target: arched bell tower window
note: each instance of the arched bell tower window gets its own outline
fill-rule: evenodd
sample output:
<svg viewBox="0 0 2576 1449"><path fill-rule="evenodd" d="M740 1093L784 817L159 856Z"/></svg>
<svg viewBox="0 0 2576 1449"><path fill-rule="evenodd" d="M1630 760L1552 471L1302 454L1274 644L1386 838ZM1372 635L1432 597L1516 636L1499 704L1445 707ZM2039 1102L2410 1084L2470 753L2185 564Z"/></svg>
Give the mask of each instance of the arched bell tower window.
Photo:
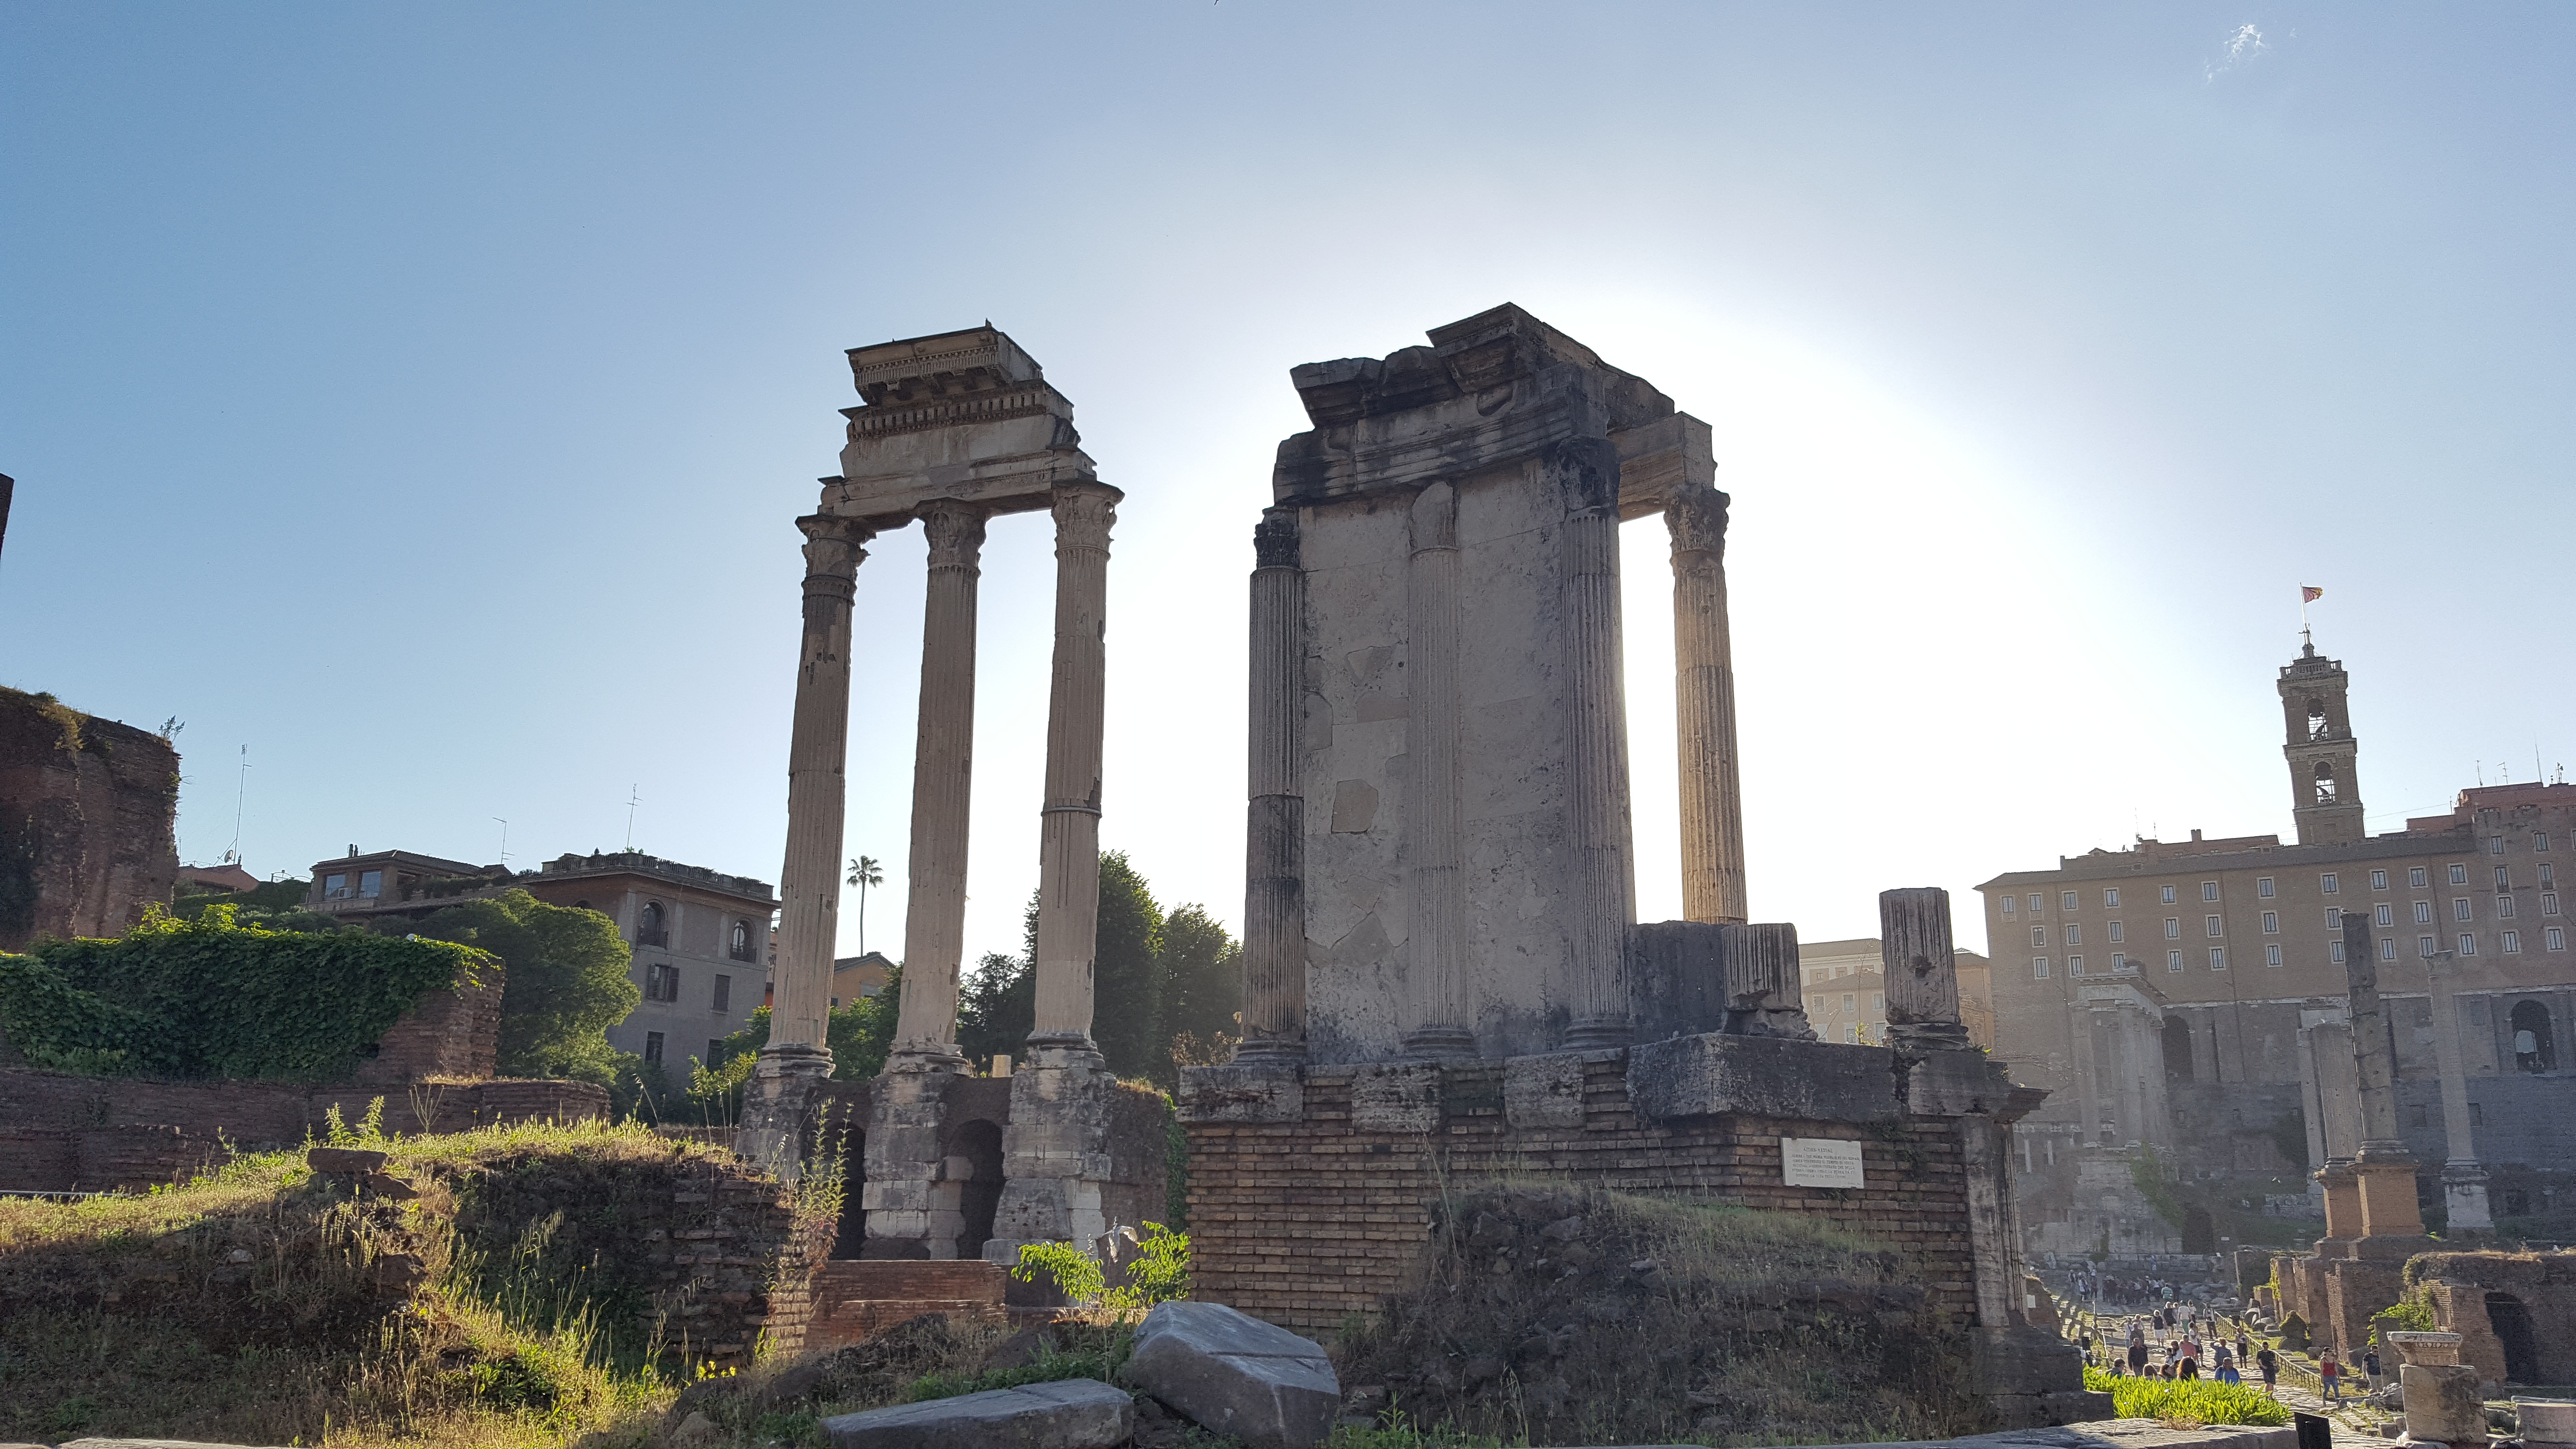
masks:
<svg viewBox="0 0 2576 1449"><path fill-rule="evenodd" d="M2324 702L2320 698L2310 697L2305 704L2307 738L2314 740L2323 738L2329 733L2330 726Z"/></svg>
<svg viewBox="0 0 2576 1449"><path fill-rule="evenodd" d="M2337 804L2339 799L2339 789L2332 762L2320 761L2315 768L2315 803L2322 806Z"/></svg>
<svg viewBox="0 0 2576 1449"><path fill-rule="evenodd" d="M667 936L664 907L658 902L647 901L639 916L636 944L651 946L664 946L667 942Z"/></svg>

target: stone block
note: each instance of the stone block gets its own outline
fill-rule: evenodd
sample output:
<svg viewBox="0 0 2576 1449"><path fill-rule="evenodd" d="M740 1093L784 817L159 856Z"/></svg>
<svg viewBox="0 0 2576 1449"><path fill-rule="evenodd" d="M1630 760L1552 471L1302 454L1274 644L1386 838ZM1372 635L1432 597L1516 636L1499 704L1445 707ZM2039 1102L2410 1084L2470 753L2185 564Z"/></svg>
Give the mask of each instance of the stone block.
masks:
<svg viewBox="0 0 2576 1449"><path fill-rule="evenodd" d="M1351 1123L1356 1131L1426 1134L1438 1130L1441 1118L1441 1083L1438 1063L1424 1061L1360 1065L1354 1071L1351 1086Z"/></svg>
<svg viewBox="0 0 2576 1449"><path fill-rule="evenodd" d="M1907 1059L1905 1078L1907 1107L1917 1115L1950 1117L1974 1113L2002 1112L2013 1087L2004 1068L1981 1053L1970 1051L1934 1051Z"/></svg>
<svg viewBox="0 0 2576 1449"><path fill-rule="evenodd" d="M2514 1401L2517 1435L2532 1449L2544 1445L2576 1445L2576 1400L2544 1399L2516 1397Z"/></svg>
<svg viewBox="0 0 2576 1449"><path fill-rule="evenodd" d="M1632 1047L1627 1082L1632 1105L1648 1121L1722 1114L1741 1114L1804 1121L1882 1122L1901 1113L1893 1053L1885 1049L1782 1038L1702 1034Z"/></svg>
<svg viewBox="0 0 2576 1449"><path fill-rule="evenodd" d="M378 1173L388 1163L388 1155L382 1152L328 1147L318 1147L307 1150L307 1167L316 1172L343 1174Z"/></svg>
<svg viewBox="0 0 2576 1449"><path fill-rule="evenodd" d="M2115 1413L2110 1393L2080 1390L2033 1394L2001 1394L1988 1396L1998 1421L2010 1431L2045 1428L2107 1420Z"/></svg>
<svg viewBox="0 0 2576 1449"><path fill-rule="evenodd" d="M1111 1449L1133 1435L1134 1407L1129 1394L1097 1380L1079 1379L1034 1384L832 1417L821 1422L825 1443L833 1449Z"/></svg>
<svg viewBox="0 0 2576 1449"><path fill-rule="evenodd" d="M2456 1364L2423 1364L2410 1362L2400 1369L2408 1437L2412 1440L2483 1446L2488 1440L2480 1373L2473 1367Z"/></svg>
<svg viewBox="0 0 2576 1449"><path fill-rule="evenodd" d="M1206 1429L1243 1440L1255 1449L1301 1449L1321 1442L1330 1434L1340 1409L1341 1389L1329 1358L1318 1344L1221 1304L1198 1302L1166 1302L1152 1308L1137 1333L1126 1373L1130 1380Z"/></svg>
<svg viewBox="0 0 2576 1449"><path fill-rule="evenodd" d="M1976 1392L1985 1395L2041 1395L2084 1391L2082 1353L2072 1344L2056 1336L2028 1328L1980 1328L1971 1338L1971 1369Z"/></svg>
<svg viewBox="0 0 2576 1449"><path fill-rule="evenodd" d="M1303 1083L1298 1066L1259 1062L1184 1069L1176 1112L1183 1122L1267 1123L1299 1121L1303 1114Z"/></svg>
<svg viewBox="0 0 2576 1449"><path fill-rule="evenodd" d="M1504 1109L1507 1125L1513 1128L1579 1128L1584 1122L1584 1066L1581 1054L1559 1053L1511 1058L1505 1062L1503 1082Z"/></svg>

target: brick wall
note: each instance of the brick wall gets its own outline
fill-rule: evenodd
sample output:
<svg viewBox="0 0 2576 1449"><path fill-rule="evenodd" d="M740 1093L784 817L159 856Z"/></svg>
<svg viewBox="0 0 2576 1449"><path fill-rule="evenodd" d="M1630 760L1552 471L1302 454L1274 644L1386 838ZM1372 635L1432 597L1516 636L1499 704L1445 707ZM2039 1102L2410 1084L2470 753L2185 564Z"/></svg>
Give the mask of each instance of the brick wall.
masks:
<svg viewBox="0 0 2576 1449"><path fill-rule="evenodd" d="M805 1347L820 1348L856 1343L893 1325L924 1314L939 1313L959 1322L1004 1322L1007 1273L1001 1264L977 1260L950 1260L837 1260L823 1264L812 1281L812 1312Z"/></svg>
<svg viewBox="0 0 2576 1449"><path fill-rule="evenodd" d="M477 971L478 985L446 988L427 994L380 1038L371 1057L361 1061L351 1077L354 1082L371 1085L407 1084L434 1080L481 1081L495 1076L505 973L498 964L486 962Z"/></svg>
<svg viewBox="0 0 2576 1449"><path fill-rule="evenodd" d="M150 732L80 714L14 690L0 689L0 950L20 951L36 937L115 936L139 921L146 903L169 903L177 865L174 834L179 759L169 742Z"/></svg>
<svg viewBox="0 0 2576 1449"><path fill-rule="evenodd" d="M224 1154L224 1144L254 1150L291 1146L324 1130L327 1111L337 1105L345 1122L360 1121L374 1098L384 1098L384 1126L402 1132L449 1131L498 1122L596 1119L607 1111L606 1092L590 1084L564 1081L494 1081L386 1089L361 1085L321 1086L263 1082L174 1082L90 1077L26 1070L0 1072L0 1189L27 1191L137 1189L181 1179Z"/></svg>
<svg viewBox="0 0 2576 1449"><path fill-rule="evenodd" d="M1733 1116L1642 1122L1630 1104L1623 1055L1604 1054L1583 1064L1581 1126L1512 1128L1505 1120L1501 1063L1445 1071L1438 1125L1427 1133L1360 1129L1352 1124L1352 1067L1310 1067L1304 1074L1302 1115L1294 1122L1190 1122L1189 1206L1197 1293L1276 1323L1329 1328L1403 1285L1427 1243L1445 1186L1476 1177L1522 1177L1583 1183L1627 1192L1668 1193L1827 1218L1878 1238L1913 1260L1942 1319L1966 1325L1975 1308L1965 1171L1953 1123L1937 1118L1894 1117L1884 1126ZM1843 1191L1782 1186L1779 1140L1783 1135L1861 1142L1867 1186Z"/></svg>

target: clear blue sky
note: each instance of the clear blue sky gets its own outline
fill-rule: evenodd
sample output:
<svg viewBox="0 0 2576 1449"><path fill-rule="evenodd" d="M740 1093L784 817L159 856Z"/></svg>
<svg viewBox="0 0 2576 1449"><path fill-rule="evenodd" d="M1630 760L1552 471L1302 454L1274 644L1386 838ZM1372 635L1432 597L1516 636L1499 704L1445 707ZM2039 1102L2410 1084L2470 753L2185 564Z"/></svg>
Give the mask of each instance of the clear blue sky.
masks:
<svg viewBox="0 0 2576 1449"><path fill-rule="evenodd" d="M994 320L1042 360L1126 505L1113 566L1106 843L1130 851L1165 899L1240 914L1244 573L1277 439L1305 425L1284 375L1298 361L1382 353L1504 299L1521 303L1712 421L1727 489L1754 910L1818 938L1872 933L1882 886L1975 881L2148 831L2288 831L2273 670L2296 650L2296 585L2323 585L2317 638L2354 671L2362 792L2379 830L2473 782L2576 756L2568 651L2573 11L2562 5L1340 5L1230 0L1117 6L12 5L0 12L0 468L21 480L0 569L0 680L137 724L183 719L182 857L210 862L233 841L237 750L250 746L242 852L263 876L359 845L494 859L506 817L514 864L624 840L665 856L776 879L800 574L792 522L836 465L848 346ZM987 552L970 951L1014 948L1034 870L1051 570L1042 523L1002 522ZM848 850L888 861L868 944L898 945L922 570L917 530L865 565ZM1662 540L1651 524L1631 527L1629 641L1643 912L1677 914Z"/></svg>

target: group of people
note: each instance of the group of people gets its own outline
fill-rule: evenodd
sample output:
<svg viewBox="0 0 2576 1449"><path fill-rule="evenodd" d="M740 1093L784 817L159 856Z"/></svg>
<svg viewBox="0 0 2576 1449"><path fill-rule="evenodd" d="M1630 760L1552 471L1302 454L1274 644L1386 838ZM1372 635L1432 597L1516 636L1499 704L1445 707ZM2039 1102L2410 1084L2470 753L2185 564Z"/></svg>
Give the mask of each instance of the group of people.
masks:
<svg viewBox="0 0 2576 1449"><path fill-rule="evenodd" d="M2277 1383L2278 1357L2268 1345L2256 1349L2240 1326L2231 1342L2223 1333L2212 1332L2208 1344L2203 1343L2200 1325L2179 1319L2170 1306L2150 1316L2158 1330L2180 1330L2162 1344L2162 1362L2158 1362L2148 1337L2150 1318L2131 1319L2123 1352L2113 1355L2108 1366L2113 1373L2173 1380L2197 1380L2205 1375L2226 1384L2242 1383L2242 1365L2251 1361L2261 1373L2268 1392ZM2089 1357L2093 1351L2089 1333L2082 1341Z"/></svg>
<svg viewBox="0 0 2576 1449"><path fill-rule="evenodd" d="M2076 1270L2071 1280L2076 1298L2118 1306L2137 1304L2169 1306L2177 1302L2180 1296L2174 1283L2151 1277L2118 1277L2089 1267Z"/></svg>

